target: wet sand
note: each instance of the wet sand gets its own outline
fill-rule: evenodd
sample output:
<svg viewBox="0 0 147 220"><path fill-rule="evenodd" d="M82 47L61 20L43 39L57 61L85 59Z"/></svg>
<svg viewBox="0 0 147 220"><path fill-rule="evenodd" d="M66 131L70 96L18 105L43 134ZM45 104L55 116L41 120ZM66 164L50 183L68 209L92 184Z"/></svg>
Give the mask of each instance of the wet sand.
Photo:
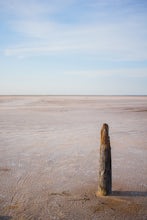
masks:
<svg viewBox="0 0 147 220"><path fill-rule="evenodd" d="M117 97L97 96L0 96L0 220L7 220L11 219L22 220L36 219L49 220L106 220L114 219L147 220L147 215L146 207L147 203L147 101L147 96L142 97L136 96ZM110 128L110 138L112 150L112 176L113 195L106 197L96 197L95 192L97 191L100 135L100 129L103 123L108 123Z"/></svg>

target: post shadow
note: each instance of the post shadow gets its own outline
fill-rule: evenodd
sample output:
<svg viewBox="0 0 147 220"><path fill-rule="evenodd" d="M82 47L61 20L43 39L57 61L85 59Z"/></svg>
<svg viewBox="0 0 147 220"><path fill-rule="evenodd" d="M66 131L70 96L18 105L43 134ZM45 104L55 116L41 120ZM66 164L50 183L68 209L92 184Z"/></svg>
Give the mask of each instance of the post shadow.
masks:
<svg viewBox="0 0 147 220"><path fill-rule="evenodd" d="M12 216L0 216L0 220L11 220L12 218Z"/></svg>
<svg viewBox="0 0 147 220"><path fill-rule="evenodd" d="M116 196L127 197L147 197L147 191L113 191L112 194L112 196Z"/></svg>

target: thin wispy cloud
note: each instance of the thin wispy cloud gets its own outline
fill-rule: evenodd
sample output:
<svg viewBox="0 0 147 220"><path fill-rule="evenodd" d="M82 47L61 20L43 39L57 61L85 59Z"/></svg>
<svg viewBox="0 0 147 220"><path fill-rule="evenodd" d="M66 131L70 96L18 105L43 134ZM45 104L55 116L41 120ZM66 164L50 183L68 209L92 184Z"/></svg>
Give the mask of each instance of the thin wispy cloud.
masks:
<svg viewBox="0 0 147 220"><path fill-rule="evenodd" d="M16 55L21 56L33 55L33 51L38 53L38 55L44 53L54 51L54 46L57 53L59 47L59 52L65 48L65 53L67 50L75 52L85 53L85 50L92 52L93 51L95 56L97 51L98 56L106 57L107 60L111 52L113 59L119 59L126 60L124 59L134 60L138 59L140 60L147 59L147 42L146 44L147 35L145 19L142 23L142 15L138 15L137 20L138 21L134 20L134 15L128 17L130 18L124 18L123 21L109 21L109 17L106 17L106 21L92 20L87 23L87 21L81 23L76 22L72 25L66 21L61 23L59 19L54 19L49 13L53 14L58 12L53 9L57 3L58 11L63 10L63 5L57 1L53 4L53 1L49 1L48 7L46 6L46 2L33 2L32 0L30 5L27 1L14 1L15 4L10 7L9 5L9 10L12 8L13 13L15 13L16 17L20 16L20 20L15 19L10 21L9 22L12 30L20 35L19 37L27 38L27 40L22 40L21 45L9 45L9 47L5 48L4 53L6 55ZM93 2L90 4L96 4L97 7L105 6L109 4L108 1L102 1L98 2ZM63 4L68 8L67 1L64 1ZM30 20L31 11L34 18ZM49 17L45 18L47 16L40 16L43 14L49 15ZM36 49L34 44L32 48L30 41L33 45L36 41ZM79 21L82 16L76 15L79 16ZM27 9L29 4L29 10ZM117 5L120 3L118 1ZM95 12L95 13L97 17L97 13ZM73 4L73 1L70 2ZM23 48L26 47L26 50ZM14 7L16 4L16 8ZM126 13L124 10L124 14ZM110 56L110 60L112 59Z"/></svg>
<svg viewBox="0 0 147 220"><path fill-rule="evenodd" d="M141 64L147 62L147 13L146 15L147 3L143 0L95 0L87 0L83 1L73 0L25 0L6 0L0 2L0 18L3 25L0 45L1 56L4 60L21 58L26 61L30 59L42 60L42 57L48 57L54 64L58 60L63 62L64 66L69 65L69 72L62 67L61 72L71 75L87 76L91 76L95 77L109 75L115 76L119 75L139 77L146 77L146 64ZM132 66L136 61L138 64L137 68L133 66L129 68L125 67L129 62ZM112 62L110 71L104 66ZM118 68L115 67L116 63L122 63L122 67ZM90 62L92 62L91 66L91 70L89 70ZM74 62L77 65L73 70ZM82 64L79 63L78 60L82 60ZM89 65L87 70L85 68ZM103 68L99 67L100 64Z"/></svg>
<svg viewBox="0 0 147 220"><path fill-rule="evenodd" d="M26 1L20 0L6 0L0 2L1 10L8 14L12 14L14 17L21 18L35 18L43 16L46 14L51 14L59 12L61 10L72 2L72 0L50 0L49 1L43 0L42 1L38 0L34 1L35 0L24 0Z"/></svg>
<svg viewBox="0 0 147 220"><path fill-rule="evenodd" d="M79 76L84 76L82 77L86 76L90 78L95 78L100 76L105 77L112 77L110 76L117 77L121 77L119 76L127 77L125 76L129 77L133 77L132 78L136 77L138 78L143 77L147 77L147 68L138 69L132 68L125 68L123 69L110 69L112 70L106 69L108 70L104 69L100 69L92 71L90 70L81 71L77 70L69 71L71 70L64 72L64 73L68 75Z"/></svg>

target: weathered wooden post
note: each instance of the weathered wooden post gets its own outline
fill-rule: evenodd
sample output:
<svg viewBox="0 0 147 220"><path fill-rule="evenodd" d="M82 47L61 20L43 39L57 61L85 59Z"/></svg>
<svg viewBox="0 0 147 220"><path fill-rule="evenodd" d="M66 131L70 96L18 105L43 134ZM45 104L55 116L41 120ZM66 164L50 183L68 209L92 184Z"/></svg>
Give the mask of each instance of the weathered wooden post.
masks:
<svg viewBox="0 0 147 220"><path fill-rule="evenodd" d="M103 124L102 128L101 129L101 136L100 153L99 168L98 185L98 190L96 193L97 196L105 196L111 194L112 190L112 179L111 162L111 150L109 134L109 128L107 124Z"/></svg>

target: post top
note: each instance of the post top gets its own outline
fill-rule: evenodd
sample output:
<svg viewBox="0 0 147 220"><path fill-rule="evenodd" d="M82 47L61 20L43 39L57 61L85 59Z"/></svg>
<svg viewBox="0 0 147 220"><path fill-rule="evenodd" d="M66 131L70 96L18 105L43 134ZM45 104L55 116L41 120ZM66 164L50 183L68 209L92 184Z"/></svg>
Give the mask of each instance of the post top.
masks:
<svg viewBox="0 0 147 220"><path fill-rule="evenodd" d="M101 144L109 144L110 143L109 140L109 128L108 124L104 123L101 129Z"/></svg>

